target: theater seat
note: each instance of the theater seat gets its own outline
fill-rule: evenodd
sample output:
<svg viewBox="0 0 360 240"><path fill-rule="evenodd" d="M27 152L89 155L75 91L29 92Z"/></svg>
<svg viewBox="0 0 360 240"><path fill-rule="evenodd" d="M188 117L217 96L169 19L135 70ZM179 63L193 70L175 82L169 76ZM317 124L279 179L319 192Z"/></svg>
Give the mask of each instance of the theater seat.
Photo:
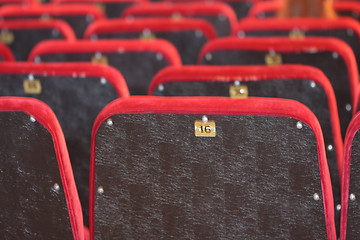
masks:
<svg viewBox="0 0 360 240"><path fill-rule="evenodd" d="M225 38L211 41L204 46L199 57L199 63L206 65L269 65L271 66L285 64L302 64L316 67L323 71L332 84L336 96L342 135L344 138L346 129L352 117L352 109L354 102L357 89L359 75L355 57L350 47L341 40L328 38L315 38L309 37L302 39L278 38L252 38L248 37L243 39L237 38Z"/></svg>
<svg viewBox="0 0 360 240"><path fill-rule="evenodd" d="M360 23L350 18L322 19L304 18L288 19L284 20L271 18L272 19L247 19L240 21L238 27L235 31L236 35L242 38L247 36L254 37L280 37L300 38L309 37L332 37L340 39L347 43L352 49L357 60L358 66L360 66Z"/></svg>
<svg viewBox="0 0 360 240"><path fill-rule="evenodd" d="M57 4L93 4L103 11L107 17L108 18L118 18L120 17L122 12L128 7L134 4L141 4L146 3L150 0L52 0L52 3Z"/></svg>
<svg viewBox="0 0 360 240"><path fill-rule="evenodd" d="M13 53L17 61L26 61L30 52L35 45L44 40L57 39L63 39L71 41L76 39L75 35L73 31L69 25L61 20L44 21L40 20L11 20L7 21L0 21L0 42L1 42L9 47Z"/></svg>
<svg viewBox="0 0 360 240"><path fill-rule="evenodd" d="M158 39L153 41L133 40L103 40L93 41L85 40L73 42L63 41L45 41L36 46L30 55L29 61L42 62L90 62L103 64L112 66L121 72L125 79L132 95L146 95L151 81L157 72L168 66L181 66L181 61L180 57L174 46L165 40Z"/></svg>
<svg viewBox="0 0 360 240"><path fill-rule="evenodd" d="M0 202L2 209L0 213L0 230L2 239L84 239L84 232L82 211L65 142L64 136L55 115L49 107L42 102L32 98L6 97L0 97L0 142L0 161L1 183L0 191L1 195Z"/></svg>
<svg viewBox="0 0 360 240"><path fill-rule="evenodd" d="M119 97L128 97L129 95L124 79L116 70L110 67L84 63L68 64L64 63L60 64L30 63L0 63L0 96L10 96L33 97L43 101L50 106L58 118L64 133L73 169L79 195L83 208L83 212L85 223L88 226L88 199L89 167L91 132L92 126L97 115L106 104Z"/></svg>
<svg viewBox="0 0 360 240"><path fill-rule="evenodd" d="M98 116L93 129L90 186L90 231L93 239L160 239L165 238L184 239L336 239L331 185L321 128L314 114L302 104L292 100L265 98L234 99L219 97L179 97L175 98L157 97L134 97L115 101L108 105Z"/></svg>
<svg viewBox="0 0 360 240"><path fill-rule="evenodd" d="M171 17L175 19L186 17L203 19L207 21L212 24L216 31L218 36L227 36L231 34L234 30L237 25L237 18L234 12L231 7L224 3L218 2L211 2L207 3L199 2L194 2L192 3L156 3L140 5L134 5L129 7L123 12L122 17L129 18L136 17L140 18L149 17L163 17L167 18Z"/></svg>
<svg viewBox="0 0 360 240"><path fill-rule="evenodd" d="M90 4L64 5L44 4L46 5L34 5L31 7L23 8L25 7L20 8L16 6L11 5L0 8L0 18L5 20L26 19L41 19L45 21L49 21L53 19L60 19L66 22L71 26L75 33L77 38L83 38L84 33L87 27L91 22L104 18L103 12L99 9Z"/></svg>
<svg viewBox="0 0 360 240"><path fill-rule="evenodd" d="M144 39L150 41L157 38L168 40L170 42L176 47L181 57L183 64L195 64L198 55L203 45L210 40L216 38L216 33L214 29L207 21L200 19L192 19L188 18L178 19L151 18L147 19L135 19L131 20L127 19L113 20L102 20L95 22L89 26L85 33L85 37L94 41L98 39Z"/></svg>
<svg viewBox="0 0 360 240"><path fill-rule="evenodd" d="M360 207L358 202L360 185L359 184L360 179L359 170L359 165L360 153L359 155L360 145L359 133L360 123L360 115L358 112L354 117L349 126L345 140L344 153L343 185L342 186L342 200L341 223L341 240L349 239L350 240L358 238L360 232L358 227L360 220L359 215Z"/></svg>

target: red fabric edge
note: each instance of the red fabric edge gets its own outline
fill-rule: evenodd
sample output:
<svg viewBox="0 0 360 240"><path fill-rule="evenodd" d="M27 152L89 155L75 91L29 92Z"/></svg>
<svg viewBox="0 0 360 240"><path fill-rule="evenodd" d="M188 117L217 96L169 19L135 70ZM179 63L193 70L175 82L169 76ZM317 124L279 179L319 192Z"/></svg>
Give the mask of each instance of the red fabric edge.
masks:
<svg viewBox="0 0 360 240"><path fill-rule="evenodd" d="M104 13L98 8L91 4L85 5L86 4L56 5L48 4L42 5L33 5L32 7L24 8L19 8L18 6L8 5L4 6L0 8L0 16L4 17L29 16L40 16L46 14L53 16L64 15L86 15L91 14L95 20L106 18L105 17Z"/></svg>
<svg viewBox="0 0 360 240"><path fill-rule="evenodd" d="M331 84L325 75L319 70L311 66L299 65L282 65L280 66L197 66L168 67L160 71L153 79L150 85L148 94L151 95L158 85L173 82L202 81L206 82L211 81L217 81L232 82L240 79L245 82L258 81L265 81L275 79L285 79L298 80L305 79L315 82L323 88L327 96L332 131L336 153L337 165L340 179L341 179L343 160L343 140L341 134L339 117L335 95Z"/></svg>
<svg viewBox="0 0 360 240"><path fill-rule="evenodd" d="M234 37L215 39L205 44L199 55L198 64L200 64L205 55L210 52L222 50L273 50L277 52L297 52L302 51L306 52L317 51L326 51L337 52L342 57L346 64L348 69L351 100L352 100L351 104L354 106L357 88L359 81L359 74L356 59L352 50L346 43L341 40L333 38L311 37L307 37L303 39L291 39L287 37L275 37L253 38L249 37L242 39Z"/></svg>
<svg viewBox="0 0 360 240"><path fill-rule="evenodd" d="M37 99L17 97L0 97L0 111L5 112L23 112L34 117L37 121L47 129L52 136L54 146L60 173L64 189L71 225L73 233L74 239L84 239L84 232L83 219L81 207L70 161L63 132L55 115L51 109L45 104Z"/></svg>
<svg viewBox="0 0 360 240"><path fill-rule="evenodd" d="M161 53L164 57L171 65L178 66L182 65L181 59L179 54L176 48L169 42L165 40L161 39L155 39L151 41L146 41L138 39L125 40L103 40L101 39L96 41L84 40L80 40L71 42L67 41L59 40L49 40L43 41L34 47L29 56L28 61L34 61L35 57L48 54L71 53L81 53L104 52L118 52L119 50L123 50L127 52L143 52L148 51L152 52Z"/></svg>
<svg viewBox="0 0 360 240"><path fill-rule="evenodd" d="M142 16L147 15L150 17L156 17L160 16L165 17L171 17L175 13L179 13L187 17L203 15L215 15L224 14L230 23L231 33L237 25L237 17L233 9L228 5L224 3L220 2L211 2L206 4L197 2L191 3L177 3L171 4L164 2L160 2L158 3L152 3L140 5L136 5L130 6L123 11L122 17L136 16L138 15Z"/></svg>
<svg viewBox="0 0 360 240"><path fill-rule="evenodd" d="M196 30L201 30L204 34L209 40L216 38L216 33L214 29L211 24L204 20L200 19L196 19L186 18L178 20L175 20L171 18L167 19L161 18L149 18L145 19L137 18L130 21L126 19L108 20L100 20L93 23L89 25L84 34L84 38L90 38L90 36L94 34L105 33L112 33L135 32L141 32L145 29L148 29L154 32L165 31L173 32L177 31Z"/></svg>
<svg viewBox="0 0 360 240"><path fill-rule="evenodd" d="M343 176L341 198L341 204L342 208L341 210L340 233L340 240L346 240L347 218L348 209L349 189L350 178L351 166L351 157L352 145L354 137L360 128L360 112L354 116L352 121L350 122L345 139L344 150L344 159Z"/></svg>
<svg viewBox="0 0 360 240"><path fill-rule="evenodd" d="M58 30L64 37L66 40L73 41L76 39L75 34L71 27L65 22L61 20L53 20L49 21L35 20L26 19L24 20L9 20L1 22L0 23L0 27L1 29L5 28L10 30L15 29L45 29L54 28Z"/></svg>
<svg viewBox="0 0 360 240"><path fill-rule="evenodd" d="M2 57L4 61L9 62L14 62L15 60L15 56L14 58L13 54L9 48L4 44L0 43L0 54Z"/></svg>
<svg viewBox="0 0 360 240"><path fill-rule="evenodd" d="M360 94L360 86L358 83L357 90L357 96L355 97L355 101L353 109L353 115L355 115L359 110Z"/></svg>
<svg viewBox="0 0 360 240"><path fill-rule="evenodd" d="M267 2L260 2L253 6L248 15L248 17L253 18L257 18L258 14L266 12L276 11L281 7L282 3L281 1L269 1ZM359 12L360 14L360 6L359 2L355 1L349 1L347 0L343 2L339 1L334 1L333 6L336 12L337 11L346 11Z"/></svg>
<svg viewBox="0 0 360 240"><path fill-rule="evenodd" d="M53 3L71 3L75 2L80 3L129 3L127 2L134 3L140 3L147 2L150 0L52 0Z"/></svg>
<svg viewBox="0 0 360 240"><path fill-rule="evenodd" d="M42 75L46 74L49 76L71 76L75 75L80 76L89 76L104 77L114 88L120 97L129 97L130 95L125 81L122 75L118 71L113 68L109 66L104 66L99 64L85 63L41 63L19 62L5 62L0 64L0 73L15 74L30 74Z"/></svg>
<svg viewBox="0 0 360 240"><path fill-rule="evenodd" d="M240 31L248 32L266 30L292 30L295 28L301 30L313 30L320 29L324 30L337 29L350 29L354 31L360 37L360 26L357 20L347 17L340 17L342 18L330 19L321 19L307 18L281 19L276 18L262 19L255 19L251 18L240 20L237 27L233 33L234 36Z"/></svg>
<svg viewBox="0 0 360 240"><path fill-rule="evenodd" d="M273 116L291 117L299 120L307 124L313 131L317 141L320 174L323 195L324 211L328 238L332 240L336 238L336 234L334 218L334 206L332 189L329 171L326 158L324 141L322 132L318 121L312 112L306 107L300 103L290 100L267 98L256 98L240 99L240 100L221 97L154 97L147 96L143 97L133 97L125 99L115 100L103 109L98 116L93 127L92 136L90 174L90 229L91 239L94 239L94 219L95 167L95 150L96 134L101 123L111 116L117 114L215 114L238 115Z"/></svg>

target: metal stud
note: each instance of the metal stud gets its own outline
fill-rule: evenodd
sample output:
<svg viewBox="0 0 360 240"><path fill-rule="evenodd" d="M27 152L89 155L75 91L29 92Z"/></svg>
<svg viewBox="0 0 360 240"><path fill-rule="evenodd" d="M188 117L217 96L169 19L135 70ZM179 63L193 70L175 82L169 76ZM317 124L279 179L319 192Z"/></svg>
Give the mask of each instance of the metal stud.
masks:
<svg viewBox="0 0 360 240"><path fill-rule="evenodd" d="M352 108L351 104L346 104L345 108L347 112L349 112L353 109Z"/></svg>
<svg viewBox="0 0 360 240"><path fill-rule="evenodd" d="M60 191L60 187L58 183L55 183L52 187L52 188L55 192L59 192Z"/></svg>
<svg viewBox="0 0 360 240"><path fill-rule="evenodd" d="M32 122L36 122L36 119L32 116L30 116L30 121Z"/></svg>
<svg viewBox="0 0 360 240"><path fill-rule="evenodd" d="M339 55L337 52L333 52L332 55L332 56L334 59L338 59Z"/></svg>
<svg viewBox="0 0 360 240"><path fill-rule="evenodd" d="M342 210L341 209L341 204L337 204L336 209L338 211Z"/></svg>
<svg viewBox="0 0 360 240"><path fill-rule="evenodd" d="M315 88L316 86L316 85L315 81L311 81L310 84L311 88Z"/></svg>
<svg viewBox="0 0 360 240"><path fill-rule="evenodd" d="M98 38L99 37L95 34L92 34L90 37L91 42L92 41L96 41Z"/></svg>
<svg viewBox="0 0 360 240"><path fill-rule="evenodd" d="M100 80L100 83L103 85L105 85L107 82L106 78L102 77Z"/></svg>
<svg viewBox="0 0 360 240"><path fill-rule="evenodd" d="M202 118L202 120L205 124L206 123L208 122L208 118L205 114Z"/></svg>
<svg viewBox="0 0 360 240"><path fill-rule="evenodd" d="M333 147L330 143L327 147L328 152L329 151L332 151L333 149Z"/></svg>
<svg viewBox="0 0 360 240"><path fill-rule="evenodd" d="M349 36L353 36L354 35L354 31L351 29L347 29L347 35Z"/></svg>
<svg viewBox="0 0 360 240"><path fill-rule="evenodd" d="M238 31L237 35L239 39L240 38L245 38L246 35L244 31Z"/></svg>
<svg viewBox="0 0 360 240"><path fill-rule="evenodd" d="M199 30L197 30L195 31L195 35L197 38L201 38L203 36L203 32Z"/></svg>
<svg viewBox="0 0 360 240"><path fill-rule="evenodd" d="M354 193L351 193L349 198L350 198L351 201L355 201L356 197Z"/></svg>
<svg viewBox="0 0 360 240"><path fill-rule="evenodd" d="M156 59L159 61L161 61L163 59L163 55L161 53L157 53L156 55Z"/></svg>
<svg viewBox="0 0 360 240"><path fill-rule="evenodd" d="M100 186L97 188L97 192L100 194L103 194L104 192L104 190L102 186Z"/></svg>
<svg viewBox="0 0 360 240"><path fill-rule="evenodd" d="M302 129L303 125L299 120L296 125L296 126L298 129Z"/></svg>
<svg viewBox="0 0 360 240"><path fill-rule="evenodd" d="M205 56L205 58L207 61L211 61L212 59L212 54L211 53L207 53Z"/></svg>
<svg viewBox="0 0 360 240"><path fill-rule="evenodd" d="M94 16L90 14L86 15L86 21L88 22L92 22L94 20Z"/></svg>
<svg viewBox="0 0 360 240"><path fill-rule="evenodd" d="M164 85L160 84L158 87L158 89L160 92L164 91Z"/></svg>
<svg viewBox="0 0 360 240"><path fill-rule="evenodd" d="M29 74L28 79L29 81L33 81L34 79L34 78L33 74Z"/></svg>
<svg viewBox="0 0 360 240"><path fill-rule="evenodd" d="M52 32L52 36L54 37L58 37L59 35L59 31L57 29L53 29Z"/></svg>
<svg viewBox="0 0 360 240"><path fill-rule="evenodd" d="M109 118L107 121L107 125L109 126L113 126L113 122L112 119Z"/></svg>
<svg viewBox="0 0 360 240"><path fill-rule="evenodd" d="M314 200L316 201L320 200L320 198L319 194L315 193L313 195Z"/></svg>
<svg viewBox="0 0 360 240"><path fill-rule="evenodd" d="M234 83L235 86L240 86L240 81L236 80Z"/></svg>
<svg viewBox="0 0 360 240"><path fill-rule="evenodd" d="M72 75L73 78L76 78L77 77L77 73L74 72Z"/></svg>
<svg viewBox="0 0 360 240"><path fill-rule="evenodd" d="M218 17L219 20L222 21L226 21L226 15L224 14L219 14Z"/></svg>
<svg viewBox="0 0 360 240"><path fill-rule="evenodd" d="M41 58L38 56L37 55L34 59L34 62L37 63L41 62Z"/></svg>
<svg viewBox="0 0 360 240"><path fill-rule="evenodd" d="M143 30L142 35L145 37L143 38L147 38L151 37L152 33L150 29L147 28Z"/></svg>

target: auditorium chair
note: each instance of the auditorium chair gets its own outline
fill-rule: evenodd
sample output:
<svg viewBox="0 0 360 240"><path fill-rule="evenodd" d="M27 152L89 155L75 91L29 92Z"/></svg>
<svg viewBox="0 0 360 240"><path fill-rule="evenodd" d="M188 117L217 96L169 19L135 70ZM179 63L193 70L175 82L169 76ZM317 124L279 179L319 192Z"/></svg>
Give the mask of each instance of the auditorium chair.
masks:
<svg viewBox="0 0 360 240"><path fill-rule="evenodd" d="M52 0L52 3L57 4L93 4L103 11L107 18L118 18L120 17L122 12L128 7L135 4L143 4L148 2L150 0Z"/></svg>
<svg viewBox="0 0 360 240"><path fill-rule="evenodd" d="M45 41L36 46L30 55L29 61L42 62L91 62L105 65L109 65L119 70L124 77L132 95L146 95L152 79L158 71L167 66L181 66L181 59L174 46L169 42L160 39L151 41L135 40L128 40L102 40L94 41L86 40L73 42L63 41Z"/></svg>
<svg viewBox="0 0 360 240"><path fill-rule="evenodd" d="M181 19L174 19L170 18L166 19L162 18L138 19L103 20L97 21L88 26L85 34L85 38L95 41L98 39L142 39L151 41L158 38L167 40L173 44L177 49L181 57L183 64L195 64L198 55L203 45L210 40L216 38L216 33L211 24L204 20L200 19L189 19L185 18Z"/></svg>
<svg viewBox="0 0 360 240"><path fill-rule="evenodd" d="M242 39L234 37L214 40L205 45L200 54L198 62L204 65L267 65L272 66L286 64L302 64L316 67L323 71L331 83L336 96L342 135L344 138L347 127L352 117L352 110L354 103L359 79L359 75L355 57L350 47L341 40L329 38L317 38L309 37L302 39L293 39L280 37L262 38L252 38L250 37Z"/></svg>
<svg viewBox="0 0 360 240"><path fill-rule="evenodd" d="M204 4L203 2L197 2L191 3L156 3L140 5L134 5L129 7L123 12L122 17L128 18L132 18L134 17L138 18L159 17L164 17L168 18L171 17L175 19L186 18L196 18L203 19L207 21L212 24L216 31L218 36L227 36L231 34L234 30L237 25L237 18L234 12L231 7L224 3L218 2L212 2Z"/></svg>
<svg viewBox="0 0 360 240"><path fill-rule="evenodd" d="M84 33L88 25L92 22L104 18L104 15L102 11L90 4L66 5L60 5L49 4L45 5L35 5L31 7L25 8L20 8L16 6L11 5L0 8L0 19L6 20L25 19L40 19L44 21L50 21L54 19L60 19L66 22L71 26L75 33L77 38L83 38Z"/></svg>
<svg viewBox="0 0 360 240"><path fill-rule="evenodd" d="M90 147L92 126L97 115L106 104L119 97L128 97L129 95L124 79L117 71L110 67L84 63L68 64L64 63L60 64L30 63L0 63L0 96L9 96L32 97L36 98L48 104L55 113L59 121L64 133L73 169L79 195L83 208L83 212L85 223L88 226L88 195Z"/></svg>
<svg viewBox="0 0 360 240"><path fill-rule="evenodd" d="M116 100L103 109L97 118L93 128L92 136L90 184L90 239L250 239L336 239L333 199L330 178L321 128L314 114L302 104L292 100L250 97L246 99L233 99L221 97L178 97L172 98L143 96Z"/></svg>
<svg viewBox="0 0 360 240"><path fill-rule="evenodd" d="M269 19L247 19L240 21L235 33L238 37L243 38L247 36L252 37L289 37L294 39L299 38L301 39L307 37L331 37L340 39L347 43L352 49L357 60L358 66L360 66L360 23L350 18L323 19L305 18L288 19L284 20L271 18Z"/></svg>
<svg viewBox="0 0 360 240"><path fill-rule="evenodd" d="M68 24L60 20L47 21L37 20L10 20L8 21L0 21L0 42L8 46L11 50L15 57L16 61L26 61L30 52L35 45L44 40L55 39L62 39L71 41L76 39L75 35L73 31Z"/></svg>
<svg viewBox="0 0 360 240"><path fill-rule="evenodd" d="M2 239L70 239L83 240L88 233L83 224L83 216L66 145L63 133L56 117L52 110L44 103L32 98L10 97L0 97L0 161L1 183L0 192L2 196L0 202L2 209L0 213L0 230Z"/></svg>
<svg viewBox="0 0 360 240"><path fill-rule="evenodd" d="M341 228L341 232L340 239L343 240L347 239L350 240L357 239L360 233L358 225L359 225L360 219L358 215L360 208L358 203L359 191L359 181L360 173L359 175L360 141L359 137L360 119L360 115L358 112L354 117L349 126L345 140L344 151L344 164L343 173L342 196Z"/></svg>

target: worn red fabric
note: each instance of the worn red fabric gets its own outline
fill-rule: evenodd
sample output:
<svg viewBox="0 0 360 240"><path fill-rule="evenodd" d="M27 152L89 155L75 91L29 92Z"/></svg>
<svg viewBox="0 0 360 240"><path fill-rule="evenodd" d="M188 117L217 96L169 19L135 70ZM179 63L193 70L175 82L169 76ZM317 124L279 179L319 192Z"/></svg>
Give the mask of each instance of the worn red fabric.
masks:
<svg viewBox="0 0 360 240"><path fill-rule="evenodd" d="M75 240L80 240L84 239L84 232L83 219L81 207L70 161L63 132L55 115L51 109L44 103L36 99L31 98L13 97L0 97L0 111L5 112L23 112L34 117L37 121L47 129L52 136L60 173L64 189L73 235Z"/></svg>
<svg viewBox="0 0 360 240"><path fill-rule="evenodd" d="M91 239L94 239L94 205L95 183L95 158L96 134L99 127L107 118L117 114L194 114L237 115L266 116L292 117L299 120L307 124L314 132L317 142L319 165L324 203L324 209L328 238L332 240L336 240L336 234L334 216L334 206L332 189L329 170L328 168L322 131L319 122L312 112L306 107L297 101L271 98L260 98L252 97L245 99L232 99L224 97L156 97L145 96L141 97L132 97L124 99L118 99L106 106L98 116L95 122L92 133L91 159L90 166L90 229Z"/></svg>

